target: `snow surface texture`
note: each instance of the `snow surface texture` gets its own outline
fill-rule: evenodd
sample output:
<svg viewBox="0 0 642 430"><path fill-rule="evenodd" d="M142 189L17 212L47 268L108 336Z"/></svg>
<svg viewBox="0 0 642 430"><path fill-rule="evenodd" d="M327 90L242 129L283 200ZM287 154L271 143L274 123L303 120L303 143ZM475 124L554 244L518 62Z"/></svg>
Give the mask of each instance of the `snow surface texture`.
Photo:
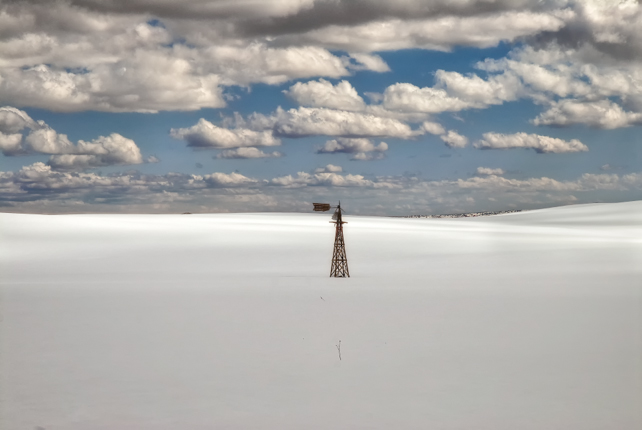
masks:
<svg viewBox="0 0 642 430"><path fill-rule="evenodd" d="M566 207L475 219L407 219L346 216L345 237L352 279L328 279L334 229L327 214L113 215L0 215L2 280L1 387L1 429L93 430L266 429L397 429L577 430L642 428L642 202ZM336 347L341 340L341 361Z"/></svg>

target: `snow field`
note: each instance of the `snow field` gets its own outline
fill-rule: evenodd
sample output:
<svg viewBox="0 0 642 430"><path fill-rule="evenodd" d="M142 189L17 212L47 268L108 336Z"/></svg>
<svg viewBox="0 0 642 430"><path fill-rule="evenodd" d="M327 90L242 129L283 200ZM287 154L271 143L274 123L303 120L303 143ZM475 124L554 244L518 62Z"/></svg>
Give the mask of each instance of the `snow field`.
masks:
<svg viewBox="0 0 642 430"><path fill-rule="evenodd" d="M642 202L575 206L476 219L402 219L346 216L345 237L352 279L328 279L334 229L325 214L136 215L0 215L2 288L0 427L10 429L282 429L636 429L642 427ZM336 347L341 339L341 361Z"/></svg>

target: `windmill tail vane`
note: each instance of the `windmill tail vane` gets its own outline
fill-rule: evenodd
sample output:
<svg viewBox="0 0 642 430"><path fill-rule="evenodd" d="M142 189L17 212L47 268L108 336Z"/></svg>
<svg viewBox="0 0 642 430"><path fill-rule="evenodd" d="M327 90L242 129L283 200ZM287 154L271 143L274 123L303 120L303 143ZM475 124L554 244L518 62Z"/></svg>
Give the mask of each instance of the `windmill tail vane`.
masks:
<svg viewBox="0 0 642 430"><path fill-rule="evenodd" d="M347 222L342 221L342 214L341 207L339 202L334 213L330 222L335 224L335 237L333 254L330 273L330 277L350 277L343 233L343 224L347 224ZM324 203L313 203L313 210L316 211L326 212L333 208L330 204Z"/></svg>
<svg viewBox="0 0 642 430"><path fill-rule="evenodd" d="M320 211L324 212L330 210L331 208L330 204L322 203L313 203L314 208L312 209L315 211Z"/></svg>

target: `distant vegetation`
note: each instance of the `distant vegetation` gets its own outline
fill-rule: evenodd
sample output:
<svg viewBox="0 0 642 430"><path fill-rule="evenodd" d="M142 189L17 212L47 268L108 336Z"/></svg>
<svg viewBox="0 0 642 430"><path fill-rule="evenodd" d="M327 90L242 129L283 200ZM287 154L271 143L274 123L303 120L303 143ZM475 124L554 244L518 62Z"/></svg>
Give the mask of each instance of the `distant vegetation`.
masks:
<svg viewBox="0 0 642 430"><path fill-rule="evenodd" d="M512 213L521 212L521 210L508 210L506 211L499 211L481 212L477 212L454 214L426 215L418 215L398 216L396 217L407 218L459 218L472 217L487 216L505 214Z"/></svg>

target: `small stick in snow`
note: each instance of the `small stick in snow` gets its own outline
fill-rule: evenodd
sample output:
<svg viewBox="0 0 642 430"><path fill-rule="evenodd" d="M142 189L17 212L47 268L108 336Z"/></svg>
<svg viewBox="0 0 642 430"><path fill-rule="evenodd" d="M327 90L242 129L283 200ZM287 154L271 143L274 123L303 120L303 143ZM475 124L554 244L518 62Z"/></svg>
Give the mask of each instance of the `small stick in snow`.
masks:
<svg viewBox="0 0 642 430"><path fill-rule="evenodd" d="M322 296L320 296L321 300L325 301Z"/></svg>
<svg viewBox="0 0 642 430"><path fill-rule="evenodd" d="M340 339L337 345L335 345L338 351L339 358L341 361L341 349L340 351L341 345L341 341Z"/></svg>

